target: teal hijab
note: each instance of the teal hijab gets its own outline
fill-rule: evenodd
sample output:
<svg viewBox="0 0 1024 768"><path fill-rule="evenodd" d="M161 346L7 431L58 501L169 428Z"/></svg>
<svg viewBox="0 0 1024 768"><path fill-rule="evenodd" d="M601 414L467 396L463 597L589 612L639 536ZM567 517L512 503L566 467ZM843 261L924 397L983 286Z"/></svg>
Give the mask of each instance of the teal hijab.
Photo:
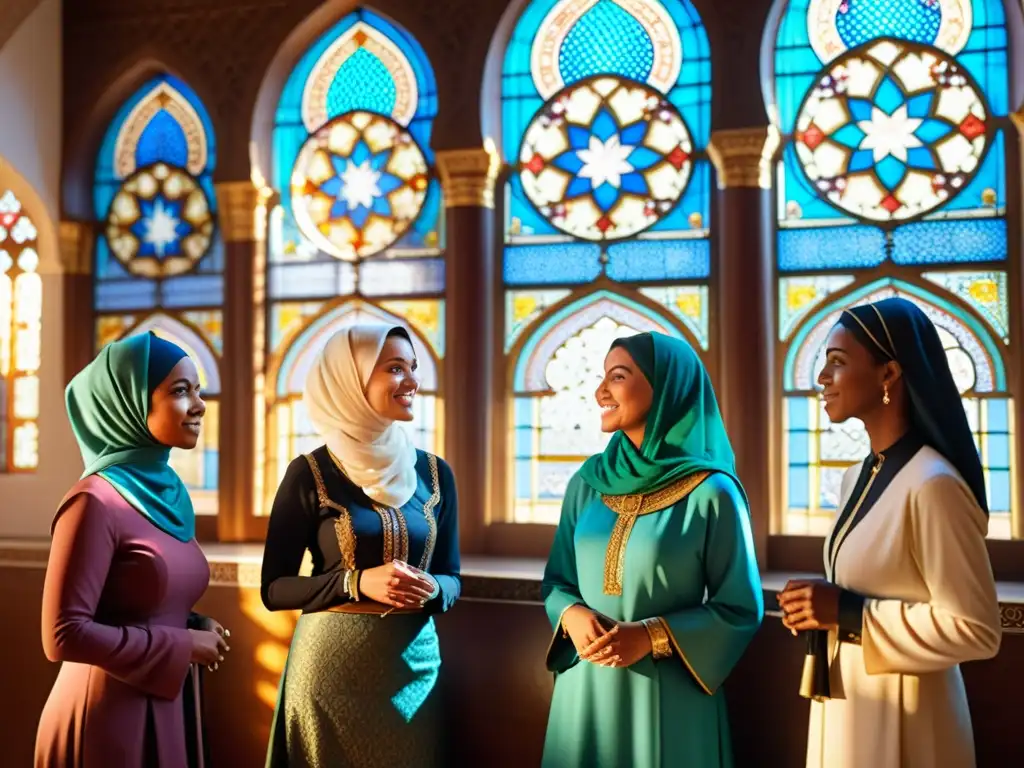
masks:
<svg viewBox="0 0 1024 768"><path fill-rule="evenodd" d="M653 387L653 401L647 417L644 439L639 449L620 431L614 434L604 452L588 459L580 470L583 481L603 495L619 495L651 492L699 471L723 472L735 479L735 461L710 380L697 354L686 342L657 333L645 333L617 340L612 346L624 348Z"/></svg>
<svg viewBox="0 0 1024 768"><path fill-rule="evenodd" d="M139 334L107 345L68 385L65 395L67 412L85 464L84 478L96 474L108 481L126 501L162 530L182 542L191 541L195 532L195 514L188 490L168 463L170 448L157 442L147 427L152 392L186 354L180 348L151 334Z"/></svg>

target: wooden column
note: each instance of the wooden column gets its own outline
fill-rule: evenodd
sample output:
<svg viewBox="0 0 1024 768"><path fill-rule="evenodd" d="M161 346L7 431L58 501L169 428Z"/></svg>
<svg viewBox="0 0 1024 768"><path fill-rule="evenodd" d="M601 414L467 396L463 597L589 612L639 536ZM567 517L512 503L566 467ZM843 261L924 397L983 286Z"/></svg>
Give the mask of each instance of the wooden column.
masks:
<svg viewBox="0 0 1024 768"><path fill-rule="evenodd" d="M95 349L95 322L93 304L93 256L97 230L96 225L92 222L65 220L60 222L60 258L62 266L61 290L62 300L63 379L65 385L92 360Z"/></svg>
<svg viewBox="0 0 1024 768"><path fill-rule="evenodd" d="M446 209L446 336L444 370L445 425L445 457L455 472L460 504L460 533L462 551L469 553L482 552L490 489L492 447L491 430L494 314L494 187L501 161L492 145L485 148L441 151L437 153L437 164L442 180Z"/></svg>
<svg viewBox="0 0 1024 768"><path fill-rule="evenodd" d="M263 346L257 338L256 298L257 245L264 237L257 224L257 210L261 204L259 191L250 181L220 182L216 187L221 231L225 246L223 325L223 352L221 364L221 387L219 439L220 449L218 538L222 541L242 541L249 538L249 523L255 510L254 484L256 455L254 413L258 358Z"/></svg>
<svg viewBox="0 0 1024 768"><path fill-rule="evenodd" d="M1011 513L1011 538L1024 540L1024 478L1021 474L1021 469L1024 465L1024 355L1021 351L1021 340L1024 336L1024 241L1024 191L1019 184L1011 187L1011 195L1007 202L1007 214L1010 236L1009 240L1008 267L1011 315L1011 344L1013 348L1008 357L1008 381L1013 398L1015 434L1011 450L1016 454L1010 457L1017 476L1011 488L1012 502L1016 502L1016 507ZM1007 140L1007 163L1011 173L1016 167L1018 179L1024 178L1024 106L1009 116L1017 130L1016 141ZM1017 564L1019 571L1024 571L1020 555L1014 550L1007 552ZM1000 575L1004 579L1012 578L1005 571Z"/></svg>
<svg viewBox="0 0 1024 768"><path fill-rule="evenodd" d="M768 132L763 128L713 131L708 152L717 170L718 187L716 228L717 252L714 268L716 339L719 363L716 390L736 456L738 475L749 496L757 555L762 569L767 568L767 545L772 504L771 446L774 383L772 272L763 234L768 203L766 190L770 185L770 172L762 173L761 159Z"/></svg>

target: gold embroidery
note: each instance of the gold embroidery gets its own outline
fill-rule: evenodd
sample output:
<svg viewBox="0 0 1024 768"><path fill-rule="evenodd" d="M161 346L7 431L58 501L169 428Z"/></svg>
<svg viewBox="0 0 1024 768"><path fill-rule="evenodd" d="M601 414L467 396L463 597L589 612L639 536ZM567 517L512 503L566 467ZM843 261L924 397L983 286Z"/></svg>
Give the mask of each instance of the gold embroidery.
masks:
<svg viewBox="0 0 1024 768"><path fill-rule="evenodd" d="M432 493L424 506L423 513L428 526L428 533L422 557L419 566L420 570L427 571L431 563L433 552L436 544L437 532L437 522L433 513L434 509L440 501L440 490L437 457L428 453L427 458L431 475Z"/></svg>
<svg viewBox="0 0 1024 768"><path fill-rule="evenodd" d="M310 454L304 454L314 477L320 507L333 509L339 513L334 522L335 532L342 558L343 567L348 570L354 570L356 566L356 538L350 513L345 507L332 501L328 496L319 466L315 458Z"/></svg>
<svg viewBox="0 0 1024 768"><path fill-rule="evenodd" d="M382 557L385 564L395 559L395 530L394 521L389 508L374 504L372 508L380 518L382 529Z"/></svg>
<svg viewBox="0 0 1024 768"><path fill-rule="evenodd" d="M711 473L705 471L692 474L679 481L649 494L608 495L602 497L602 501L613 511L619 515L613 528L607 549L604 573L604 595L622 595L626 548L637 517L671 507L684 498L702 483Z"/></svg>
<svg viewBox="0 0 1024 768"><path fill-rule="evenodd" d="M659 618L648 618L641 622L647 631L651 642L652 652L653 659L658 660L670 657L672 654L672 650L668 633L661 619Z"/></svg>

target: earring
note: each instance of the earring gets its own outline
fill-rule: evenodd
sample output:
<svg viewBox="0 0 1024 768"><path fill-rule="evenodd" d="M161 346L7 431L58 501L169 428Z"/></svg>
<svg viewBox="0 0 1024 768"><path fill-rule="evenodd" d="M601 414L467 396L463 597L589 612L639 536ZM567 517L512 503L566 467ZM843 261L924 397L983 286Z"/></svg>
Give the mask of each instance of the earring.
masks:
<svg viewBox="0 0 1024 768"><path fill-rule="evenodd" d="M887 384L883 384L883 400L882 398L883 405L889 405L891 401L890 398Z"/></svg>

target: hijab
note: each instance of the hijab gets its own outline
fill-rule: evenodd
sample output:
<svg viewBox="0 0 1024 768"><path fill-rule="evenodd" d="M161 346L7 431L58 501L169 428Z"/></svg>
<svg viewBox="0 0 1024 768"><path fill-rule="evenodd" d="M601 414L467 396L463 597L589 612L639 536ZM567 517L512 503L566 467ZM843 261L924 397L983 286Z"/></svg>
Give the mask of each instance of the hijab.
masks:
<svg viewBox="0 0 1024 768"><path fill-rule="evenodd" d="M67 413L85 465L82 479L95 474L103 478L133 507L160 529L182 542L191 541L195 531L195 514L187 489L168 462L170 448L157 442L147 425L152 393L187 353L175 345L148 332L107 344L93 361L74 377L66 389L65 397Z"/></svg>
<svg viewBox="0 0 1024 768"><path fill-rule="evenodd" d="M844 310L838 323L848 330L881 362L895 361L900 367L909 402L911 427L925 442L944 456L957 470L971 490L981 508L988 512L983 469L960 395L951 372L942 342L934 325L924 312L913 302L897 297Z"/></svg>
<svg viewBox="0 0 1024 768"><path fill-rule="evenodd" d="M588 459L580 470L584 481L601 494L616 495L652 492L699 471L718 471L735 478L735 460L709 377L697 354L686 342L657 333L646 333L618 340L611 346L625 349L652 386L653 397L641 446L637 448L622 431L615 432L604 452Z"/></svg>
<svg viewBox="0 0 1024 768"><path fill-rule="evenodd" d="M416 450L405 430L392 420L379 415L366 399L365 389L388 336L395 333L409 340L408 332L397 326L366 324L350 326L334 334L314 361L305 385L304 401L312 423L349 478L372 500L389 507L400 508L411 499L417 487Z"/></svg>

